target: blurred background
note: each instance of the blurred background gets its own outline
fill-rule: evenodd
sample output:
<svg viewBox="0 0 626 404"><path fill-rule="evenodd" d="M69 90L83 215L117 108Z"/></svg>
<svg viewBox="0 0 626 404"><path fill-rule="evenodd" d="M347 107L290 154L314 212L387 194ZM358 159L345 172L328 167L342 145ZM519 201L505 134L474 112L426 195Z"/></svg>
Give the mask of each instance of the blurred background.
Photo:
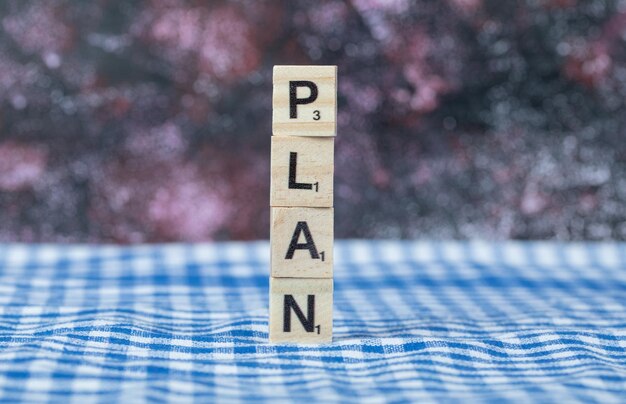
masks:
<svg viewBox="0 0 626 404"><path fill-rule="evenodd" d="M337 238L451 238L597 240L626 238L626 1L536 0L369 0L303 1L63 0L51 1L1 0L0 5L0 241L93 242L135 243L140 242L263 239L269 236L269 150L271 130L271 71L274 64L335 64L339 66L339 106L336 151L335 225Z"/></svg>

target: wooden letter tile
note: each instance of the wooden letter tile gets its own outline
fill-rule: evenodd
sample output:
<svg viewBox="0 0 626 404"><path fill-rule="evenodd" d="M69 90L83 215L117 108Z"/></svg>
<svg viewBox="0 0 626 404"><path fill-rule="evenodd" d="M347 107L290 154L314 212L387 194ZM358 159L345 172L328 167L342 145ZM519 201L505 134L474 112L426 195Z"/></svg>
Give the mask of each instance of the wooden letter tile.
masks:
<svg viewBox="0 0 626 404"><path fill-rule="evenodd" d="M305 136L336 136L336 98L337 66L275 66L273 72L273 135Z"/></svg>
<svg viewBox="0 0 626 404"><path fill-rule="evenodd" d="M332 341L333 279L305 279L283 278L270 278L270 327L269 337L271 343L323 343Z"/></svg>
<svg viewBox="0 0 626 404"><path fill-rule="evenodd" d="M299 278L333 278L333 222L334 208L305 208L295 207L293 208L272 208L271 229L271 277Z"/></svg>
<svg viewBox="0 0 626 404"><path fill-rule="evenodd" d="M272 136L271 145L271 171L270 206L333 207L334 145L334 138L308 137L286 137Z"/></svg>

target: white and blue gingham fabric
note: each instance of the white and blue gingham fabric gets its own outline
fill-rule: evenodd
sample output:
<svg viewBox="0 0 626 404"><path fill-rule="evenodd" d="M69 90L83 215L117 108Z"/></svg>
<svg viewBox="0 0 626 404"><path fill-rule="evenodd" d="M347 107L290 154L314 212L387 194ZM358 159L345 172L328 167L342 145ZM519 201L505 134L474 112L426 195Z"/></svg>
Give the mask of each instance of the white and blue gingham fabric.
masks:
<svg viewBox="0 0 626 404"><path fill-rule="evenodd" d="M144 401L203 402L312 400L328 402L433 401L481 400L485 401L626 402L626 244L476 243L343 241L336 243L334 342L328 345L268 345L268 242L125 247L0 245L0 401L101 402L140 402Z"/></svg>

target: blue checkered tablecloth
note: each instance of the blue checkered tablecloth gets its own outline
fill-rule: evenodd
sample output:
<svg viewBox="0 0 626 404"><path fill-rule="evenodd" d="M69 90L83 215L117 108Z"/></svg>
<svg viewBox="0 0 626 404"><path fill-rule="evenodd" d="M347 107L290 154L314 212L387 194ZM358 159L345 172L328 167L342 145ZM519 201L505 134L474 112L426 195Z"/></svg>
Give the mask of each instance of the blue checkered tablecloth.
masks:
<svg viewBox="0 0 626 404"><path fill-rule="evenodd" d="M107 402L165 401L180 402L246 401L253 398L268 401L303 400L345 402L485 400L613 402L626 401L626 244L593 244L345 241L336 243L334 343L325 346L268 345L268 242L124 247L0 245L0 401Z"/></svg>

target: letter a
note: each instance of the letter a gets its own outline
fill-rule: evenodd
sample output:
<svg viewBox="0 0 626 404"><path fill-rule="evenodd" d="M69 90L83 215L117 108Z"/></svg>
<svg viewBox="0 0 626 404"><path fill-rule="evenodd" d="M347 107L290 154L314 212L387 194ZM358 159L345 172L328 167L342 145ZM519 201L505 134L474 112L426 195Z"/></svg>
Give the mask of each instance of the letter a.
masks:
<svg viewBox="0 0 626 404"><path fill-rule="evenodd" d="M319 259L319 255L310 232L308 225L306 221L299 221L297 224L288 249L285 259L292 259L294 254L295 250L301 249L305 249L309 250L312 259ZM303 233L305 238L306 243L298 243L299 238L301 233Z"/></svg>

